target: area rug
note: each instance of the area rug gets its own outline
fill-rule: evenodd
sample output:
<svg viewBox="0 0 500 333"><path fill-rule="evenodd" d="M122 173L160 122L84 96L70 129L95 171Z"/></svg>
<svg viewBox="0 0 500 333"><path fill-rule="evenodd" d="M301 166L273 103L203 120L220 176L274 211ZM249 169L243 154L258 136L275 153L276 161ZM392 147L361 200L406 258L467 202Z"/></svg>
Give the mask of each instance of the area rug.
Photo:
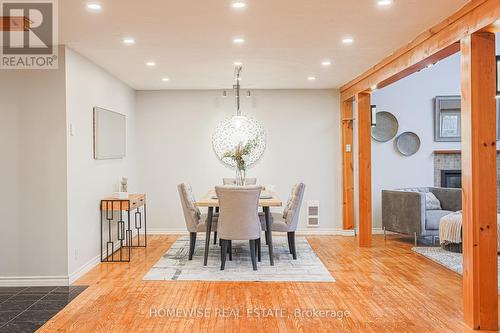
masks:
<svg viewBox="0 0 500 333"><path fill-rule="evenodd" d="M151 269L142 280L186 280L209 281L284 281L307 282L334 282L335 280L312 249L305 238L298 237L296 241L297 259L293 260L288 248L287 237L273 236L274 266L270 266L268 248L262 239L262 261L257 263L258 271L253 271L251 261L248 241L232 241L233 261L226 260L225 271L220 271L220 247L212 242L209 250L208 265L203 267L204 249L205 239L199 236L196 243L196 248L193 260L188 260L189 244L189 237L185 236L178 239L167 252Z"/></svg>
<svg viewBox="0 0 500 333"><path fill-rule="evenodd" d="M413 247L412 251L416 252L437 263L463 276L462 254L450 252L445 250L440 247ZM498 283L499 289L498 293L500 294L500 279ZM500 258L497 266L500 268Z"/></svg>

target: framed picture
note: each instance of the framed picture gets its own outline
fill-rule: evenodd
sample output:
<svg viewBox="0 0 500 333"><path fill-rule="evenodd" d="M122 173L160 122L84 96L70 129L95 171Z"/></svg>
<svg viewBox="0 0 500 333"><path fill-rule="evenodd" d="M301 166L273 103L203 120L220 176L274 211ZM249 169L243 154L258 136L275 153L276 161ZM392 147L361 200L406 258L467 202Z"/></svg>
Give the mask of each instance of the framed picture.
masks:
<svg viewBox="0 0 500 333"><path fill-rule="evenodd" d="M461 142L461 96L437 96L435 99L435 123L434 125L435 141L440 142Z"/></svg>

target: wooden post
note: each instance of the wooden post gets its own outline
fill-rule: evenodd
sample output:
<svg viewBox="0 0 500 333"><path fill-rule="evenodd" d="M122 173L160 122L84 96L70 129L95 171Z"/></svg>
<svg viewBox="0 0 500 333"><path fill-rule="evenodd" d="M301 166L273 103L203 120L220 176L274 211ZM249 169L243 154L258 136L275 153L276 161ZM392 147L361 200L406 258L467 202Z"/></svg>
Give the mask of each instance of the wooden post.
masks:
<svg viewBox="0 0 500 333"><path fill-rule="evenodd" d="M341 123L342 123L342 158L343 192L343 229L346 230L354 229L354 178L353 155L353 100L342 101Z"/></svg>
<svg viewBox="0 0 500 333"><path fill-rule="evenodd" d="M367 247L371 246L372 230L372 218L371 195L371 108L371 97L369 93L364 92L357 95L357 105L358 109L357 113L358 135L358 209L359 231L359 245L363 247Z"/></svg>
<svg viewBox="0 0 500 333"><path fill-rule="evenodd" d="M496 125L495 86L496 82L495 45L495 34L487 32L478 32L461 39L461 80L462 102L461 120L462 132L463 236L463 261L464 315L466 323L474 329L497 330L498 326L497 252L496 155Z"/></svg>

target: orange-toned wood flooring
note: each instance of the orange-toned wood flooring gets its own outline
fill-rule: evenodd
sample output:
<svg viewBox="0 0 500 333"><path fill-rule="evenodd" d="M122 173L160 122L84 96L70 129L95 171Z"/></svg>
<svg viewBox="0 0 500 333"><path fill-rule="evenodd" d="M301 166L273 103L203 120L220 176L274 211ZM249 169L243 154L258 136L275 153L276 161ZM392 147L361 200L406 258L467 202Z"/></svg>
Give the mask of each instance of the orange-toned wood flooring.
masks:
<svg viewBox="0 0 500 333"><path fill-rule="evenodd" d="M405 241L397 236L389 236L385 242L383 236L374 236L372 248L358 248L356 237L322 236L308 237L309 242L320 258L336 279L335 283L194 282L180 281L142 281L143 277L175 240L177 236L151 236L147 249L134 249L132 261L128 263L100 264L80 279L74 284L86 284L91 286L41 328L39 332L262 332L469 332L463 320L462 287L462 277L411 251L411 240ZM206 316L173 315L170 311L174 310L207 309ZM315 313L306 311L313 310L346 311L344 318L332 317L333 313ZM202 255L202 245L200 241L196 255ZM247 309L260 309L248 316ZM304 311L300 316L296 309Z"/></svg>

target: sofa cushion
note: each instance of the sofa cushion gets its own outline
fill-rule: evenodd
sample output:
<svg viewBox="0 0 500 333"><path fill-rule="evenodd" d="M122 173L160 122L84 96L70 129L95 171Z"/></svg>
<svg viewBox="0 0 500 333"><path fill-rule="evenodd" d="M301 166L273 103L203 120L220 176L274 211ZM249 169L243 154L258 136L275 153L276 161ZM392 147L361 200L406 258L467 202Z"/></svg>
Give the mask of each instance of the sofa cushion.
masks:
<svg viewBox="0 0 500 333"><path fill-rule="evenodd" d="M426 206L426 210L442 210L441 204L438 198L431 192L426 192L425 195Z"/></svg>
<svg viewBox="0 0 500 333"><path fill-rule="evenodd" d="M429 210L427 211L426 212L426 223L425 221L426 226L426 230L439 230L439 225L441 218L451 213L453 213L452 211L444 210Z"/></svg>

